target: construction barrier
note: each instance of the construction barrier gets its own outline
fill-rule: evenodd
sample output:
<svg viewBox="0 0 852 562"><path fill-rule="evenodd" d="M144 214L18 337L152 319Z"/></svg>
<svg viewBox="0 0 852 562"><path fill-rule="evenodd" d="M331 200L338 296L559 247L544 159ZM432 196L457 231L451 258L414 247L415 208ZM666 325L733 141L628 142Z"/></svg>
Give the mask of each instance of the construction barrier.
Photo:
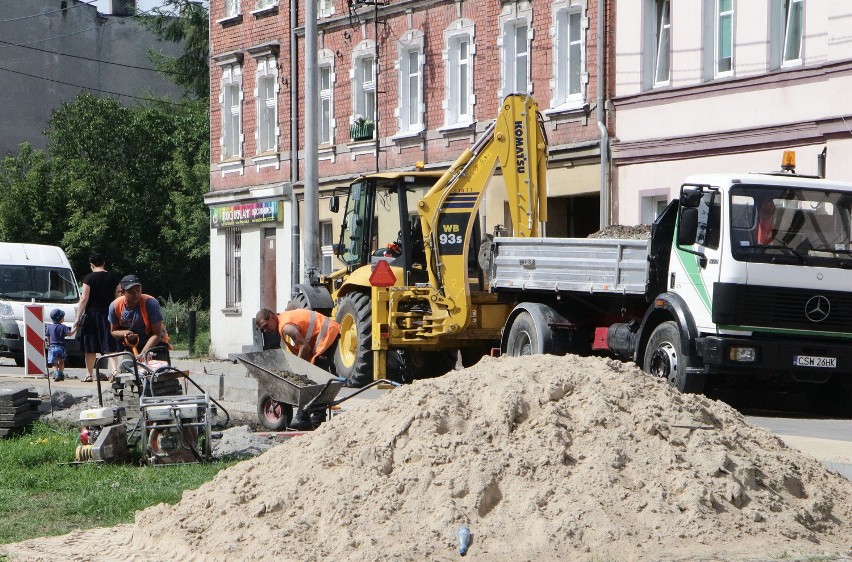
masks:
<svg viewBox="0 0 852 562"><path fill-rule="evenodd" d="M25 375L47 376L47 368L45 342L44 307L42 305L28 304L24 306L25 341L24 343L25 353Z"/></svg>

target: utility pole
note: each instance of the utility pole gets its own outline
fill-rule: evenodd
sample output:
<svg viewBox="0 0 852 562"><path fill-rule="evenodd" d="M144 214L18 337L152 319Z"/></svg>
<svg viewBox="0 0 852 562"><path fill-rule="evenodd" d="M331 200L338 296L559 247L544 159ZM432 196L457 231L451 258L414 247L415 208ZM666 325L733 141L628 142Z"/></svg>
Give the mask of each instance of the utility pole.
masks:
<svg viewBox="0 0 852 562"><path fill-rule="evenodd" d="M303 234L305 263L304 270L304 281L310 283L319 279L321 257L320 250L318 167L318 150L319 124L316 118L319 112L318 79L318 50L317 1L310 0L305 3L306 10L305 17L305 144L304 148L305 176L304 186L305 220L301 222L304 228Z"/></svg>

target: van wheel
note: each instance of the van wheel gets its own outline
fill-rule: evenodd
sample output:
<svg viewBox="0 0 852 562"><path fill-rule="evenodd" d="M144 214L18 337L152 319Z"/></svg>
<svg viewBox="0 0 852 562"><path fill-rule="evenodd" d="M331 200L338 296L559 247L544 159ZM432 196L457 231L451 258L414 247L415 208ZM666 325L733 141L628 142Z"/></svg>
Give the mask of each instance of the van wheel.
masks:
<svg viewBox="0 0 852 562"><path fill-rule="evenodd" d="M344 378L360 386L367 384L372 381L373 373L372 328L372 319L371 298L364 294L355 292L342 297L339 302L335 319L341 326L337 348L334 354L334 363L337 376Z"/></svg>
<svg viewBox="0 0 852 562"><path fill-rule="evenodd" d="M258 403L258 417L260 422L263 427L271 431L282 431L288 426L293 416L293 410L291 405L276 401L272 397L269 393L264 392L259 396Z"/></svg>
<svg viewBox="0 0 852 562"><path fill-rule="evenodd" d="M689 363L689 356L683 350L682 341L676 323L672 321L667 321L656 327L648 341L643 364L643 370L653 376L663 379L682 392L689 393L700 393L705 389L706 375L688 374L686 370Z"/></svg>
<svg viewBox="0 0 852 562"><path fill-rule="evenodd" d="M25 359L23 355L17 356L19 355L14 355L14 359L16 366L21 367L25 366Z"/></svg>

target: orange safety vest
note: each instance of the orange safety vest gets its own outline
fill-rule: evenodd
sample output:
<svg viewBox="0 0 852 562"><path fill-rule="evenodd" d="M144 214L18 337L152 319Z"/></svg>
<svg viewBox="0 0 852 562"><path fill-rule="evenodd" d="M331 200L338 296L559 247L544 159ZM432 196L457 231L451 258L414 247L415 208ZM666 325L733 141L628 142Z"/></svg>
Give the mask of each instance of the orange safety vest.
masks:
<svg viewBox="0 0 852 562"><path fill-rule="evenodd" d="M298 309L284 312L277 314L279 324L279 333L292 353L298 354L298 350L283 333L284 324L294 324L305 338L314 348L314 354L311 359L312 363L330 347L339 335L341 327L338 322L315 311L304 309Z"/></svg>
<svg viewBox="0 0 852 562"><path fill-rule="evenodd" d="M146 304L147 300L155 297L145 294L140 294L139 308L145 327L145 333L150 338L153 334L152 328L148 318ZM116 316L120 322L126 303L126 296L121 296L113 301L113 305ZM168 349L173 349L170 343L169 337L163 322L160 337L160 342Z"/></svg>

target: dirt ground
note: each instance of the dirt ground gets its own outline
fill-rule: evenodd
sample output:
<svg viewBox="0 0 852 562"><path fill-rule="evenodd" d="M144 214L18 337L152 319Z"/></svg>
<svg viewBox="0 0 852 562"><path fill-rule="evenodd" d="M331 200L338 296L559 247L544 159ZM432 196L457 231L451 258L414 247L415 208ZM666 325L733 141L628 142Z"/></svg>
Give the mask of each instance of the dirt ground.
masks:
<svg viewBox="0 0 852 562"><path fill-rule="evenodd" d="M141 560L446 561L458 559L456 533L460 525L468 525L474 538L466 558L477 561L536 560L634 561L829 559L852 555L852 482L785 444L725 404L702 396L686 395L624 363L596 358L530 356L484 360L470 368L403 387L364 407L335 417L311 434L292 439L224 471L174 505L157 505L137 513L135 523L0 546L0 552L16 560Z"/></svg>

